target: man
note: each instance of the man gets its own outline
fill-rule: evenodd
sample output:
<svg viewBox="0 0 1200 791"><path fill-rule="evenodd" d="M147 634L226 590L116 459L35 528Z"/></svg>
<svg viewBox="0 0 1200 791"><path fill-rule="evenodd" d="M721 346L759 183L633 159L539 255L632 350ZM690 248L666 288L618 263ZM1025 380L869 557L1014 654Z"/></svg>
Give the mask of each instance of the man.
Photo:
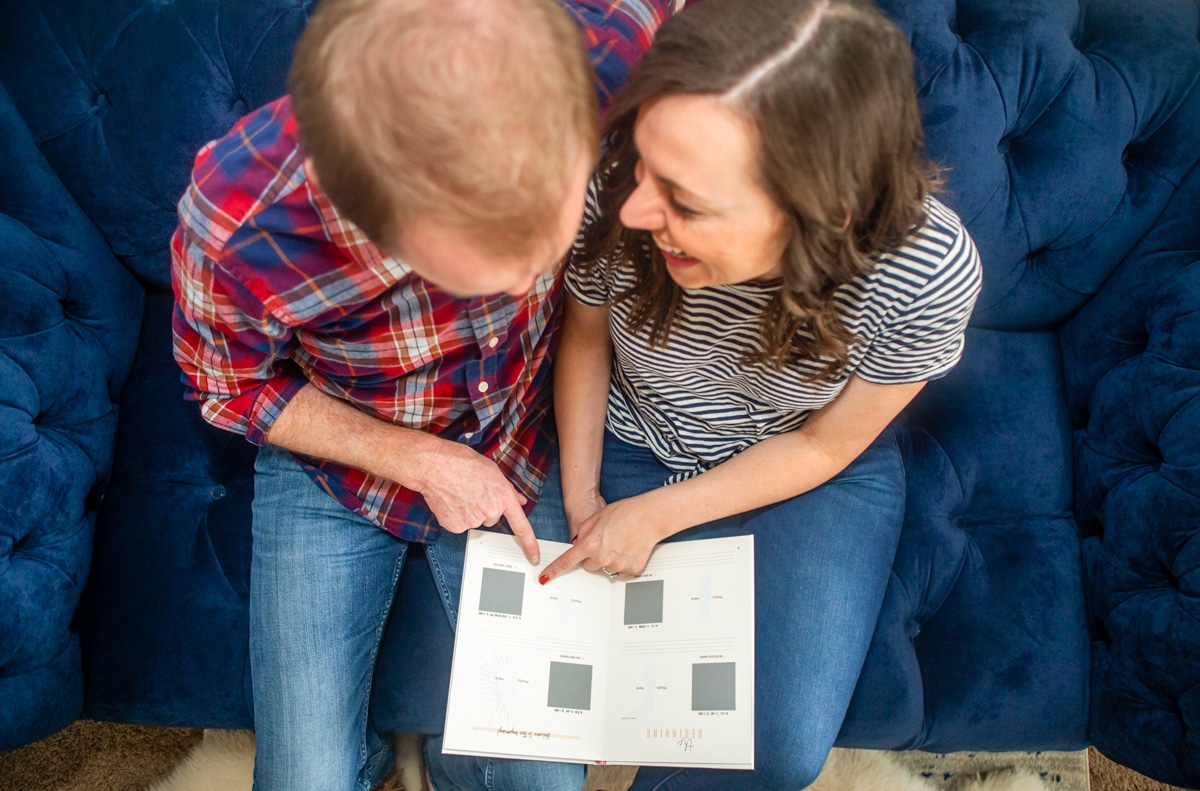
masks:
<svg viewBox="0 0 1200 791"><path fill-rule="evenodd" d="M258 791L372 789L390 769L390 748L366 724L372 670L409 541L423 541L451 623L455 621L465 530L506 522L532 564L538 561L535 537L527 519L546 471L545 392L556 326L557 266L575 235L598 144L590 68L569 14L550 0L322 0L296 47L288 95L254 112L199 153L173 242L175 355L206 420L263 446L256 467L251 585L251 654L257 739L255 780ZM579 788L583 774L577 766L443 757L427 749L433 776L458 784L484 779L494 788ZM607 55L618 73L643 51L667 10L668 0L642 0L625 13L620 37L605 29L613 9L573 9L595 58Z"/></svg>

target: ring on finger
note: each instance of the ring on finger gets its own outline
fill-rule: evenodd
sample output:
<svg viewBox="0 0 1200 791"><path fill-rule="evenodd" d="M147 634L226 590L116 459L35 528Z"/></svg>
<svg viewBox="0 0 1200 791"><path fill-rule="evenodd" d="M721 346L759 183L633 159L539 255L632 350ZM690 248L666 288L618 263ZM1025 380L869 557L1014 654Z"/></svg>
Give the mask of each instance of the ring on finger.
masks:
<svg viewBox="0 0 1200 791"><path fill-rule="evenodd" d="M607 569L607 567L601 567L601 571L607 575L610 580L615 579L620 575L616 572L613 572Z"/></svg>

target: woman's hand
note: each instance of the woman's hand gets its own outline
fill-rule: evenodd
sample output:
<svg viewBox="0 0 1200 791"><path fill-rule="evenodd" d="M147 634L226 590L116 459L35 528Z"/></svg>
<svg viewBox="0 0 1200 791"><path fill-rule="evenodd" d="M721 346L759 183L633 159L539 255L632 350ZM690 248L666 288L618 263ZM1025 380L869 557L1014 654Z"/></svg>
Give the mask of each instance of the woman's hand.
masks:
<svg viewBox="0 0 1200 791"><path fill-rule="evenodd" d="M575 545L547 566L538 581L544 584L580 564L588 571L602 570L625 577L637 576L643 571L654 548L660 540L673 532L667 528L663 515L656 512L648 496L642 495L604 506L581 523Z"/></svg>
<svg viewBox="0 0 1200 791"><path fill-rule="evenodd" d="M580 534L583 524L589 520L592 516L607 506L606 502L597 489L593 489L588 492L577 496L564 495L564 505L568 523L570 539L574 543Z"/></svg>

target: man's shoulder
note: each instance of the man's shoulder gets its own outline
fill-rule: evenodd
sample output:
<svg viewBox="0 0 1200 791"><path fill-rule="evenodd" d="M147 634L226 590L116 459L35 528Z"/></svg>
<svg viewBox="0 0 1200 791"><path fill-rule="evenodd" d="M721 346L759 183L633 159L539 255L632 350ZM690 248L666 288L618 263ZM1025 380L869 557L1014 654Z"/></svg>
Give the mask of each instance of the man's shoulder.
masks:
<svg viewBox="0 0 1200 791"><path fill-rule="evenodd" d="M292 195L306 180L289 97L284 96L253 111L239 120L226 135L207 144L196 156L190 186L180 205L180 221L202 232L209 229L221 236L232 235L238 228Z"/></svg>

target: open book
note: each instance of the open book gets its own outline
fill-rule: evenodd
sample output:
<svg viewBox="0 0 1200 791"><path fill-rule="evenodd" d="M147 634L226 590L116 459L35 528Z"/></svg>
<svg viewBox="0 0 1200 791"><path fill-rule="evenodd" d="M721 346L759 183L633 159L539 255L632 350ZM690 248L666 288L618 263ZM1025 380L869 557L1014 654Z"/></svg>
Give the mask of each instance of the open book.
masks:
<svg viewBox="0 0 1200 791"><path fill-rule="evenodd" d="M531 567L512 536L472 530L467 547L443 747L449 753L576 762L753 769L754 739L754 599L752 535L659 544L640 578L625 581L577 568L541 587L536 580L541 570L571 545L541 540L542 566Z"/></svg>

